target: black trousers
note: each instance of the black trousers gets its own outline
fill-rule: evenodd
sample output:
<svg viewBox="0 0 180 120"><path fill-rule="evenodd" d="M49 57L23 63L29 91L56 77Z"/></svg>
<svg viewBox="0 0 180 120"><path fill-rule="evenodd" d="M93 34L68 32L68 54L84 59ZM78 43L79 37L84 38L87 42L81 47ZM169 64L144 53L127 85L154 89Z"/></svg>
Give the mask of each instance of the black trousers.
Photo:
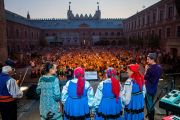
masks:
<svg viewBox="0 0 180 120"><path fill-rule="evenodd" d="M2 120L17 120L17 101L15 100L11 102L0 102L0 111L2 118Z"/></svg>

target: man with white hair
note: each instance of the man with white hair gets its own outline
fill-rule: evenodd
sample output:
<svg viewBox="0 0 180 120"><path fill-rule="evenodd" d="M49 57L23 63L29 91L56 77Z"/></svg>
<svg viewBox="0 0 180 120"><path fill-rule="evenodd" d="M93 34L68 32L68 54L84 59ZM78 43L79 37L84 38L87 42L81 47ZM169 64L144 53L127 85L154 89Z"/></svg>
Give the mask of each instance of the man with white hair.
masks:
<svg viewBox="0 0 180 120"><path fill-rule="evenodd" d="M10 66L5 66L3 67L2 68L2 73L0 73L0 111L2 118L2 120L17 120L17 103L16 99L19 98L21 98L23 96L23 92L21 91L20 90L17 84L15 79L10 76L12 75L14 71L13 70Z"/></svg>

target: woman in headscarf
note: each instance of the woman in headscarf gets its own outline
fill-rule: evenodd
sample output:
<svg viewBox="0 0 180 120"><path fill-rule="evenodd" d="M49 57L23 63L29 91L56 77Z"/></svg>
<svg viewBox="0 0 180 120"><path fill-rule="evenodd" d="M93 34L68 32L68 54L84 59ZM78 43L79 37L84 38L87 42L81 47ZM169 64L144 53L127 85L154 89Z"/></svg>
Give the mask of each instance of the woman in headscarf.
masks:
<svg viewBox="0 0 180 120"><path fill-rule="evenodd" d="M74 79L71 80L67 82L65 86L63 87L62 94L62 102L64 105L64 120L90 120L90 110L93 106L93 100L94 94L93 89L89 83L89 82L85 80L84 76L85 72L83 68L82 68L79 67L74 70Z"/></svg>
<svg viewBox="0 0 180 120"><path fill-rule="evenodd" d="M127 72L129 77L126 81L124 85L124 88L122 94L122 100L124 107L125 105L124 112L124 119L127 120L144 120L144 104L145 90L144 79L143 75L140 74L139 69L139 65L137 64L130 64L127 68Z"/></svg>
<svg viewBox="0 0 180 120"><path fill-rule="evenodd" d="M122 120L122 105L120 95L120 91L121 87L120 83L116 78L116 74L117 74L115 69L111 68L110 68L106 70L106 75L107 79L99 83L94 99L94 105L96 114L95 116L95 120Z"/></svg>
<svg viewBox="0 0 180 120"><path fill-rule="evenodd" d="M60 112L60 102L61 98L60 93L59 79L55 76L57 69L56 70L56 65L48 62L45 65L44 69L45 75L44 75L41 77L40 77L36 91L40 96L40 112L41 120L62 120L62 116Z"/></svg>

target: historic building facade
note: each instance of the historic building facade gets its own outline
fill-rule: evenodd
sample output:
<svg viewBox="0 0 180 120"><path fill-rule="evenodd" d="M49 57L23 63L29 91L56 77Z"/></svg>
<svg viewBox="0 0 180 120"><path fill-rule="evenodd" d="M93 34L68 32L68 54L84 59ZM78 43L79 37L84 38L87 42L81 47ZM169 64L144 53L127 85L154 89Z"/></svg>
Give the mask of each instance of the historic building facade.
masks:
<svg viewBox="0 0 180 120"><path fill-rule="evenodd" d="M180 56L180 17L177 11L175 2L176 0L161 0L161 1L126 19L101 19L101 12L98 5L94 15L90 14L91 15L74 14L69 3L69 7L67 13L67 19L54 19L56 18L48 19L31 19L28 12L27 17L24 17L12 12L5 10L5 13L1 12L4 11L4 6L1 6L0 14L2 17L4 13L6 18L0 17L0 24L3 29L6 25L6 36L2 37L5 41L7 36L7 41L8 53L21 52L29 51L34 49L40 45L45 43L49 44L60 45L79 45L86 46L102 44L106 44L127 46L131 47L140 46L145 48L148 47L159 47L163 49L176 55ZM1 46L6 46L6 41L5 43L1 42ZM0 32L1 40L3 32Z"/></svg>
<svg viewBox="0 0 180 120"><path fill-rule="evenodd" d="M124 34L130 44L133 40L134 37L135 39L136 40L141 39L142 41L142 46L147 47L159 46L160 48L164 49L168 52L172 53L172 54L180 56L180 15L178 13L175 0L161 0L161 1L155 4L132 16L128 18L123 21L124 27Z"/></svg>
<svg viewBox="0 0 180 120"><path fill-rule="evenodd" d="M122 19L101 19L101 12L99 9L99 4L96 11L94 15L77 15L79 14L74 15L69 4L69 8L67 12L67 19L31 19L29 13L27 14L27 18L26 18L15 13L11 12L7 10L4 12L6 12L5 17L6 15L6 27L7 25L6 33L8 44L8 51L9 53L30 51L37 47L42 43L47 43L56 45L83 45L88 46L96 44L101 44L105 43L110 44L122 44L124 39L123 38L123 28Z"/></svg>
<svg viewBox="0 0 180 120"><path fill-rule="evenodd" d="M34 25L30 20L30 18L25 18L21 16L6 10L6 28L7 44L8 51L9 53L20 52L24 52L32 50L38 46L40 41L41 33L41 29Z"/></svg>
<svg viewBox="0 0 180 120"><path fill-rule="evenodd" d="M45 39L52 43L58 43L64 45L85 45L87 46L96 44L100 42L107 42L107 40L110 44L115 43L117 44L123 42L123 27L122 20L120 19L101 19L101 12L98 5L97 9L94 15L89 14L91 15L84 14L86 15L80 15L78 14L74 15L69 4L69 8L67 12L67 19L32 19L31 21L37 26L43 30L43 36L45 36Z"/></svg>
<svg viewBox="0 0 180 120"><path fill-rule="evenodd" d="M0 61L3 62L7 59L7 42L6 39L7 41L6 36L6 24L5 15L4 4L4 0L0 0Z"/></svg>

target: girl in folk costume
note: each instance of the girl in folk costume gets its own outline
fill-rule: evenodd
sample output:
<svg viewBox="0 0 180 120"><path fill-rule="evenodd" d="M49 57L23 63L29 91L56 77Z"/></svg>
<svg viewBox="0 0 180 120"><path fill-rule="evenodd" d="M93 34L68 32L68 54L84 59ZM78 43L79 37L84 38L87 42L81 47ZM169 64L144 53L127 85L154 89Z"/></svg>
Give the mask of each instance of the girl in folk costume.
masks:
<svg viewBox="0 0 180 120"><path fill-rule="evenodd" d="M45 73L45 75L41 76L43 77L40 77L36 91L40 96L40 110L41 120L62 120L62 116L60 112L60 102L61 98L60 93L59 79L55 76L57 69L56 70L56 65L53 64L48 62L48 63L45 64L45 69L44 67Z"/></svg>
<svg viewBox="0 0 180 120"><path fill-rule="evenodd" d="M127 69L127 72L129 77L125 83L124 85L124 89L122 93L122 101L125 106L124 111L124 119L127 120L144 120L144 102L145 92L144 77L139 72L139 65L137 64L130 64Z"/></svg>
<svg viewBox="0 0 180 120"><path fill-rule="evenodd" d="M93 106L93 100L94 94L93 89L88 81L85 80L84 76L85 72L83 68L82 68L79 67L74 70L74 76L75 78L67 82L65 86L63 87L62 94L62 102L64 105L64 120L90 120L90 108L94 107Z"/></svg>
<svg viewBox="0 0 180 120"><path fill-rule="evenodd" d="M122 105L120 95L120 90L121 86L120 83L116 78L116 70L111 68L109 68L108 70L107 68L106 75L107 79L99 83L94 99L94 105L96 114L95 116L95 120L122 120Z"/></svg>

